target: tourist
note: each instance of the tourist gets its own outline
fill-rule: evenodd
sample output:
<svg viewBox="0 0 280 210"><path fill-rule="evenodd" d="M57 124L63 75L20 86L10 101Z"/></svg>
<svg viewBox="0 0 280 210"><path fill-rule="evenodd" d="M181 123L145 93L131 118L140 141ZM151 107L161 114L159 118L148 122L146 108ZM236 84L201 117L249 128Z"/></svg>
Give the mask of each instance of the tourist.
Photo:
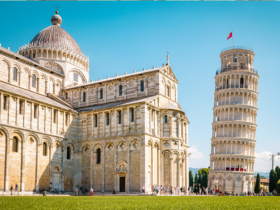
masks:
<svg viewBox="0 0 280 210"><path fill-rule="evenodd" d="M146 194L145 193L145 186L143 185L142 189L142 193Z"/></svg>
<svg viewBox="0 0 280 210"><path fill-rule="evenodd" d="M162 190L162 185L160 185L160 195L162 194L163 188Z"/></svg>
<svg viewBox="0 0 280 210"><path fill-rule="evenodd" d="M166 189L167 195L169 191L169 187L168 184Z"/></svg>
<svg viewBox="0 0 280 210"><path fill-rule="evenodd" d="M171 196L172 194L172 187L171 185L170 190Z"/></svg>
<svg viewBox="0 0 280 210"><path fill-rule="evenodd" d="M158 188L156 184L155 186L155 190L158 195Z"/></svg>
<svg viewBox="0 0 280 210"><path fill-rule="evenodd" d="M15 190L17 193L18 189L18 184L16 184L15 186Z"/></svg>
<svg viewBox="0 0 280 210"><path fill-rule="evenodd" d="M93 196L93 188L91 188L90 192L90 196Z"/></svg>
<svg viewBox="0 0 280 210"><path fill-rule="evenodd" d="M80 186L80 194L81 196L83 192L82 191L82 186Z"/></svg>
<svg viewBox="0 0 280 210"><path fill-rule="evenodd" d="M12 184L10 190L11 192L11 196L12 194L13 188Z"/></svg>
<svg viewBox="0 0 280 210"><path fill-rule="evenodd" d="M76 196L78 196L78 187L76 187Z"/></svg>

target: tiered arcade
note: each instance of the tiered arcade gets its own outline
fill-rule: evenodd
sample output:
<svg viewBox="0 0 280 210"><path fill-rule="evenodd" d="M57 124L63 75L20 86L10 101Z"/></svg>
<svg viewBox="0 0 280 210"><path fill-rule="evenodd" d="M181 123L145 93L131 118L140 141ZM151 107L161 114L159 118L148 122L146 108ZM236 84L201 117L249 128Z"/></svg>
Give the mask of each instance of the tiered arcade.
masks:
<svg viewBox="0 0 280 210"><path fill-rule="evenodd" d="M257 70L253 68L254 54L253 50L243 47L237 47L223 50L220 56L221 60L221 67L216 72L212 130L210 162L209 181L209 187L224 192L236 193L253 191L254 168L255 156L256 132L257 101L258 93L258 80L259 78Z"/></svg>

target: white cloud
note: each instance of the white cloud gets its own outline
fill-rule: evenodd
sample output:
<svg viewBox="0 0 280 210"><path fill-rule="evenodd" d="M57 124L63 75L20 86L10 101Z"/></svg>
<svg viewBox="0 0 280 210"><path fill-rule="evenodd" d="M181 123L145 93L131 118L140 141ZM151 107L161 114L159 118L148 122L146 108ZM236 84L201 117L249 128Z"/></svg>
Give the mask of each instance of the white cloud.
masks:
<svg viewBox="0 0 280 210"><path fill-rule="evenodd" d="M271 170L271 166L272 162L270 154L272 154L272 153L267 151L263 151L259 153L255 153L256 159L255 163L255 167L254 169L255 171L264 172L269 172ZM275 162L275 164L274 168L277 165L279 165L279 162L277 161L277 157L274 158Z"/></svg>
<svg viewBox="0 0 280 210"><path fill-rule="evenodd" d="M268 156L273 153L266 151L262 151L264 152L257 153L255 154L256 158L256 162L258 162L267 161L271 159L271 156Z"/></svg>
<svg viewBox="0 0 280 210"><path fill-rule="evenodd" d="M196 146L191 146L188 150L189 153L191 153L190 158L193 159L202 159L204 156L202 153L197 150Z"/></svg>

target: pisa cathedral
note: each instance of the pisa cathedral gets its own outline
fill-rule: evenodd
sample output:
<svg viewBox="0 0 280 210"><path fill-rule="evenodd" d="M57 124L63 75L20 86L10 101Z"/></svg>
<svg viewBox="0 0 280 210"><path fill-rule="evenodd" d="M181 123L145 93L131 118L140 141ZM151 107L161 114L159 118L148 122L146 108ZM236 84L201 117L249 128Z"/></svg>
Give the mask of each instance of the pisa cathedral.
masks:
<svg viewBox="0 0 280 210"><path fill-rule="evenodd" d="M123 192L127 193L140 192L143 185L147 191L151 191L151 185L188 186L188 119L178 102L178 82L168 62L160 67L141 71L96 81L89 82L89 58L84 55L75 41L61 26L62 18L57 13L50 18L52 25L39 32L28 45L19 48L17 53L11 51L0 46L0 190L8 190L18 184L20 191L33 191L43 188L47 190L74 191L77 186L88 190L92 187L96 192Z"/></svg>
<svg viewBox="0 0 280 210"><path fill-rule="evenodd" d="M210 164L210 169L209 173L208 186L212 189L217 189L222 192L237 193L254 192L254 170L255 156L256 134L256 125L258 90L258 71L253 67L254 55L253 50L245 47L235 47L223 50L220 55L221 61L221 67L216 72L212 130Z"/></svg>

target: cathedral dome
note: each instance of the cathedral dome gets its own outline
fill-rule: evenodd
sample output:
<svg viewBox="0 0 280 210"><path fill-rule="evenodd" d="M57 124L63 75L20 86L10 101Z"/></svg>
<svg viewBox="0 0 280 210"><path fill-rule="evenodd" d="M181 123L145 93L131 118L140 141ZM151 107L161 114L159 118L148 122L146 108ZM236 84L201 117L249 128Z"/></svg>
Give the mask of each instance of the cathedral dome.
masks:
<svg viewBox="0 0 280 210"><path fill-rule="evenodd" d="M68 50L78 54L82 55L82 52L79 46L70 34L60 27L62 20L61 16L59 16L57 11L56 10L56 14L52 16L51 20L52 24L53 25L46 28L41 31L31 40L30 44L32 45L48 47L57 49L59 48Z"/></svg>

